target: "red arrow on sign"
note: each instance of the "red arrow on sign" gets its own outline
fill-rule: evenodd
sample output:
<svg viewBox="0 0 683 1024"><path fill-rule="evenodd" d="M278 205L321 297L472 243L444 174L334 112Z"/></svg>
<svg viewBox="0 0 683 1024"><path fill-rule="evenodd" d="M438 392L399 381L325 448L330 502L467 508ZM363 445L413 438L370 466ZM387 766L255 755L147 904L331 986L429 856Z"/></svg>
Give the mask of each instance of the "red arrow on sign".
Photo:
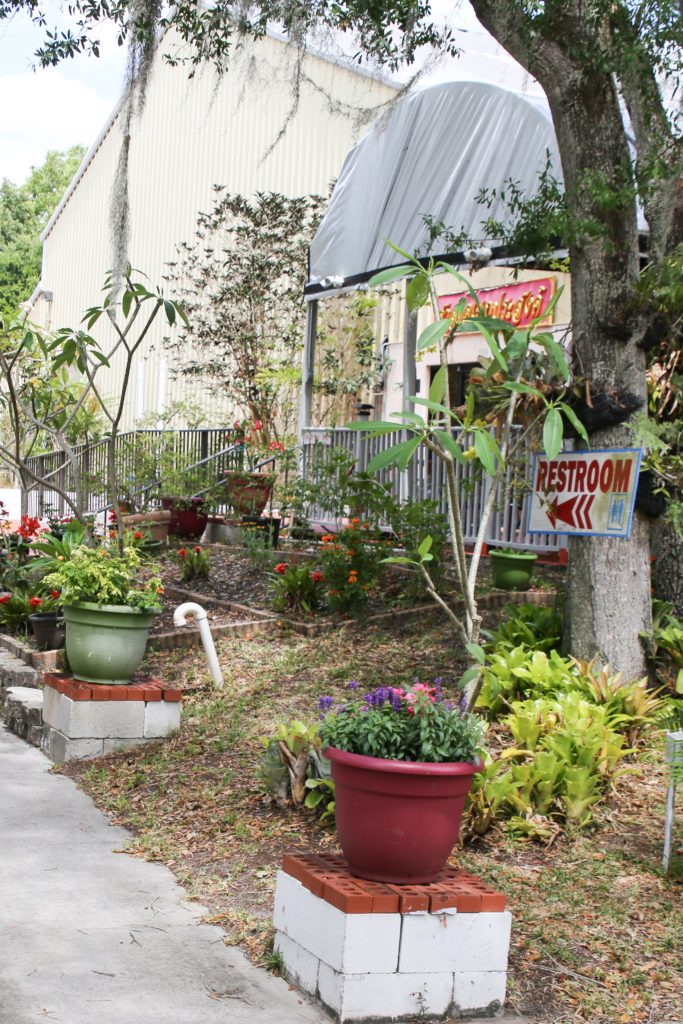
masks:
<svg viewBox="0 0 683 1024"><path fill-rule="evenodd" d="M588 530L592 529L592 524L589 513L594 500L594 495L577 495L562 502L558 502L557 497L548 505L547 514L553 528L558 520L567 524L571 527Z"/></svg>

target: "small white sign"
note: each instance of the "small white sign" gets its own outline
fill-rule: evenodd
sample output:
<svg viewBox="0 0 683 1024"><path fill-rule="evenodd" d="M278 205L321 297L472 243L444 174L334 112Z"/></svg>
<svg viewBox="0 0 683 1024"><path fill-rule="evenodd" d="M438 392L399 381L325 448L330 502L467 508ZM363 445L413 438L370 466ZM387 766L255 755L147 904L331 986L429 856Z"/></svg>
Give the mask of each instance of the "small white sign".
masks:
<svg viewBox="0 0 683 1024"><path fill-rule="evenodd" d="M608 536L626 539L630 536L642 451L638 449L606 449L563 453L551 460L542 455L536 456L533 469L533 486L529 512L528 533L568 534L578 536Z"/></svg>

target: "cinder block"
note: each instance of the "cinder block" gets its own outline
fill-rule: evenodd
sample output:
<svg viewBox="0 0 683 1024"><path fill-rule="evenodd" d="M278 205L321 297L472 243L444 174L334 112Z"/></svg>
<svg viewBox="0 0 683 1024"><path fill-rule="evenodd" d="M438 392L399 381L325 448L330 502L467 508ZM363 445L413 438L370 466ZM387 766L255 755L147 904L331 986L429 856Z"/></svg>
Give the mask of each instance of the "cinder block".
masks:
<svg viewBox="0 0 683 1024"><path fill-rule="evenodd" d="M181 703L165 701L150 702L145 705L144 718L144 736L148 738L159 738L168 736L179 728L180 723Z"/></svg>
<svg viewBox="0 0 683 1024"><path fill-rule="evenodd" d="M480 1011L490 1015L498 1011L504 1004L506 988L506 971L496 971L462 972L456 971L454 975L453 1004L456 1010L463 1013L467 1012Z"/></svg>
<svg viewBox="0 0 683 1024"><path fill-rule="evenodd" d="M318 984L318 978L319 960L281 932L276 932L274 943L274 951L282 956L287 977L294 982L304 991L314 996L316 995Z"/></svg>
<svg viewBox="0 0 683 1024"><path fill-rule="evenodd" d="M398 914L345 914L313 894L298 881L282 871L278 873L275 898L274 927L306 950L336 970L345 972L390 973L397 969L402 920Z"/></svg>
<svg viewBox="0 0 683 1024"><path fill-rule="evenodd" d="M145 704L137 701L75 701L50 687L46 687L43 714L44 722L71 739L90 738L119 738L142 737L144 728Z"/></svg>
<svg viewBox="0 0 683 1024"><path fill-rule="evenodd" d="M136 738L106 738L102 740L103 745L102 754L114 753L125 750L129 750L144 745L150 741L140 737Z"/></svg>
<svg viewBox="0 0 683 1024"><path fill-rule="evenodd" d="M321 963L319 971L318 990L320 1000L330 1009L338 1015L341 1022L401 1018L417 1019L429 1016L444 1016L452 1004L453 982L453 973L407 974L373 974L359 973L342 975Z"/></svg>
<svg viewBox="0 0 683 1024"><path fill-rule="evenodd" d="M52 762L60 763L77 759L100 756L103 752L103 739L86 738L72 739L52 727L46 727L43 732L41 749Z"/></svg>
<svg viewBox="0 0 683 1024"><path fill-rule="evenodd" d="M406 915L403 920L399 966L399 971L408 973L475 972L484 964L492 971L506 971L511 927L511 916L510 912L492 913L481 912L448 914Z"/></svg>

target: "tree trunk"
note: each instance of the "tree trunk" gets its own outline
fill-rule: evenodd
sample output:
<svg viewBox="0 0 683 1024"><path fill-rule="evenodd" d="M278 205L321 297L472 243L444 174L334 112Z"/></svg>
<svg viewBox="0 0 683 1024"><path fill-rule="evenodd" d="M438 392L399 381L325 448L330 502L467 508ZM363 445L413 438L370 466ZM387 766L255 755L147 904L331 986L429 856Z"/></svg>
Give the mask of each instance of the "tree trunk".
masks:
<svg viewBox="0 0 683 1024"><path fill-rule="evenodd" d="M670 524L664 519L658 519L652 529L652 547L655 558L653 574L654 593L657 598L672 603L677 617L683 619L683 541L674 531Z"/></svg>
<svg viewBox="0 0 683 1024"><path fill-rule="evenodd" d="M613 76L603 62L590 59L595 53L595 26L578 0L559 5L541 33L532 31L521 4L500 0L471 0L477 16L505 48L537 78L545 90L550 106L560 151L567 203L576 232L570 243L573 354L575 373L588 381L592 394L629 392L646 405L645 354L638 346L642 327L634 326L627 338L614 336L611 324L625 321L625 307L639 272L638 231L628 143ZM590 658L597 654L628 677L644 674L645 664L639 633L651 627L649 529L635 519L631 539L577 538L570 540L566 640L567 648L576 656ZM631 430L622 424L591 433L592 448L632 446ZM587 225L598 225L597 233Z"/></svg>

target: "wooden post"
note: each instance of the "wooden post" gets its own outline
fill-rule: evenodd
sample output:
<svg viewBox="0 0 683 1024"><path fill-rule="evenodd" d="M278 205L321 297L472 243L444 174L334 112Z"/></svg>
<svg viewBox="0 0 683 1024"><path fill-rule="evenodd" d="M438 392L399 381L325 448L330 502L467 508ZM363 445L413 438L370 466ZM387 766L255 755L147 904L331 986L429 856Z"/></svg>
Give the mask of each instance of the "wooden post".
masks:
<svg viewBox="0 0 683 1024"><path fill-rule="evenodd" d="M308 302L307 308L306 325L302 358L302 373L299 420L299 467L301 472L303 457L303 437L305 429L310 426L312 411L312 407L317 326L318 300L314 299Z"/></svg>

